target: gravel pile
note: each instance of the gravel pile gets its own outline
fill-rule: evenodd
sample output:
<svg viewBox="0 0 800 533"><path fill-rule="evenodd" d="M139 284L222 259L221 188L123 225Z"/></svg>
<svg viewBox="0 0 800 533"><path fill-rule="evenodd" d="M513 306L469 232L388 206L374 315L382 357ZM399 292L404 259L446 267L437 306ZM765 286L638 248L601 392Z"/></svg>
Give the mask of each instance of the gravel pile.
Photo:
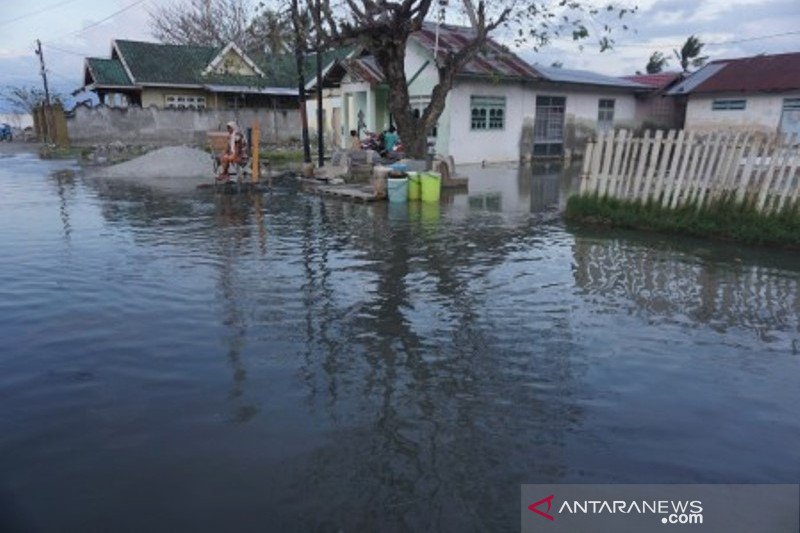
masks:
<svg viewBox="0 0 800 533"><path fill-rule="evenodd" d="M179 146L158 149L126 162L108 167L97 172L99 177L118 179L137 184L173 190L191 189L202 183L212 183L214 174L210 154L201 150Z"/></svg>

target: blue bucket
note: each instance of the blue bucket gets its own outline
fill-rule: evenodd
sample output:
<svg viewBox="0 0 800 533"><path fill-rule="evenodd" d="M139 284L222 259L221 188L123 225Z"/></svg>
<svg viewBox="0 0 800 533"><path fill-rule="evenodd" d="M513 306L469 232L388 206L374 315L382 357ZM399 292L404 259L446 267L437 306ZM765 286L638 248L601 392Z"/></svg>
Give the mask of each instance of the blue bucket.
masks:
<svg viewBox="0 0 800 533"><path fill-rule="evenodd" d="M408 178L404 177L402 178L388 178L388 196L390 202L406 202L408 191Z"/></svg>

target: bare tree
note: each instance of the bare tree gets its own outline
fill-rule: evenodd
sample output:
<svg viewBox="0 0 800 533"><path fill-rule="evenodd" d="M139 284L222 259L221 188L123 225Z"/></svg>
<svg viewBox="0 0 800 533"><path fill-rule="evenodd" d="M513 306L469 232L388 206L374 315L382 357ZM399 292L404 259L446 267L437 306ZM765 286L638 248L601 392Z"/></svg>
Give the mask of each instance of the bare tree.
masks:
<svg viewBox="0 0 800 533"><path fill-rule="evenodd" d="M33 113L34 109L45 101L45 94L43 90L34 86L6 86L2 92L2 100L9 104L14 111L18 113ZM51 101L58 103L62 100L62 95L51 93Z"/></svg>
<svg viewBox="0 0 800 533"><path fill-rule="evenodd" d="M152 35L162 42L174 44L191 44L221 47L233 40L247 52L268 50L273 53L285 52L291 32L287 14L279 10L267 8L263 2L254 8L249 0L185 0L180 3L161 6L149 13L150 17L149 24Z"/></svg>
<svg viewBox="0 0 800 533"><path fill-rule="evenodd" d="M305 0L308 10L315 19L315 24L328 43L357 43L373 54L390 89L389 106L409 156L420 158L425 155L427 134L434 126L444 108L446 97L463 68L481 52L491 35L501 34L519 44L527 43L537 49L556 37L566 35L577 41L588 38L591 27L599 32L598 44L602 51L614 45L608 34L621 18L633 10L608 4L601 8L596 8L586 0L564 0L559 2L503 0L464 1L464 7L472 23L471 37L458 49L437 55L438 82L433 88L429 104L418 117L412 112L404 68L406 45L411 34L421 29L425 20L438 14L448 2L428 0L319 0L322 4L319 17L313 7L314 0Z"/></svg>

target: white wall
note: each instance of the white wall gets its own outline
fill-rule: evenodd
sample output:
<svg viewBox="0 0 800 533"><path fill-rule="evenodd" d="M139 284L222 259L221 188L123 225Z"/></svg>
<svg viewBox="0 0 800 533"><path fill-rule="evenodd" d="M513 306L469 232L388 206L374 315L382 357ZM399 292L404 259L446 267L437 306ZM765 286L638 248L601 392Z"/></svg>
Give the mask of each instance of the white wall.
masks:
<svg viewBox="0 0 800 533"><path fill-rule="evenodd" d="M781 117L783 102L785 98L800 98L800 91L792 94L766 95L735 95L689 96L686 113L685 128L699 131L723 128L731 128L763 131L767 133L777 132ZM715 99L746 99L746 106L744 110L724 110L716 111L712 110L712 104Z"/></svg>
<svg viewBox="0 0 800 533"><path fill-rule="evenodd" d="M457 82L449 96L447 106L444 112L449 117L449 130L448 147L457 164L467 163L514 161L520 159L520 146L523 124L526 120L532 123L535 117L536 95L566 97L565 120L566 124L565 143L576 143L581 147L586 136L596 131L599 99L615 98L614 126L628 128L637 126L635 115L636 103L634 95L611 89L587 89L579 91L554 90L511 82L499 83L472 81ZM501 130L471 130L470 96L506 96L505 128Z"/></svg>
<svg viewBox="0 0 800 533"><path fill-rule="evenodd" d="M534 93L519 83L495 83L475 81L458 82L449 94L447 106L444 112L449 114L449 155L453 156L457 164L466 163L512 161L519 159L519 144L524 116L534 116L535 106ZM471 130L471 96L505 96L506 101L504 130Z"/></svg>

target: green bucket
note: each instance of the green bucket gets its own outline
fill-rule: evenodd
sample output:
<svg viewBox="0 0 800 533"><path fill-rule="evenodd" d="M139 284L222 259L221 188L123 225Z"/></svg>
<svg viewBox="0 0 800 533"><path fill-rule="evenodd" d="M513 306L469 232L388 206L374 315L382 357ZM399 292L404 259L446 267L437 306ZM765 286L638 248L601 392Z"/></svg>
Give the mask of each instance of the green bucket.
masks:
<svg viewBox="0 0 800 533"><path fill-rule="evenodd" d="M426 173L421 175L421 200L424 202L439 202L441 189L441 176L437 173Z"/></svg>
<svg viewBox="0 0 800 533"><path fill-rule="evenodd" d="M413 201L420 200L421 194L421 174L417 172L408 172L408 200Z"/></svg>

